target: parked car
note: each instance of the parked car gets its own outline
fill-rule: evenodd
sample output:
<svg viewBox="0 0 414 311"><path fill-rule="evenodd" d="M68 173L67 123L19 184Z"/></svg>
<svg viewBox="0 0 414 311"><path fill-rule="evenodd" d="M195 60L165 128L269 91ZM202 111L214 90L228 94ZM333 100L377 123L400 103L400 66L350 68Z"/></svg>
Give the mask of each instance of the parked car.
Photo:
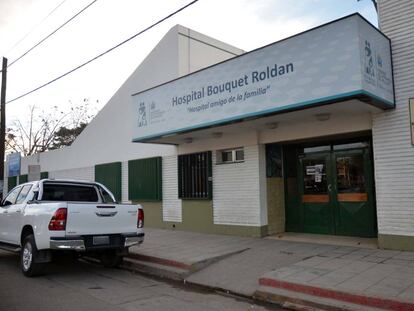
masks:
<svg viewBox="0 0 414 311"><path fill-rule="evenodd" d="M144 222L144 214L141 205L123 204L118 204L113 195L105 186L99 183L73 180L60 180L47 179L39 181L30 182L19 185L11 190L1 203L0 208L0 248L8 251L20 252L20 263L22 272L26 276L31 277L42 273L47 263L51 261L55 252L69 252L99 258L104 266L113 267L119 265L131 246L142 243L144 238L143 226Z"/></svg>

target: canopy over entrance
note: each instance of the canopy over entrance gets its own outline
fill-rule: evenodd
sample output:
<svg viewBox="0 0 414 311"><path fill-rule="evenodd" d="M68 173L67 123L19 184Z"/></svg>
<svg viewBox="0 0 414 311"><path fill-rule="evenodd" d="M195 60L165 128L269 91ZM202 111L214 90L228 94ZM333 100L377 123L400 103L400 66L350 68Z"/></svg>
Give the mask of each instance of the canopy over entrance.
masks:
<svg viewBox="0 0 414 311"><path fill-rule="evenodd" d="M179 143L179 141L171 138L180 134L186 134L248 120L268 117L277 114L341 102L343 105L356 101L360 104L378 109L386 109L393 108L395 104L394 97L390 40L357 13L242 55L156 87L133 95L137 115L133 141L138 142ZM348 108L357 109L361 105L353 105Z"/></svg>

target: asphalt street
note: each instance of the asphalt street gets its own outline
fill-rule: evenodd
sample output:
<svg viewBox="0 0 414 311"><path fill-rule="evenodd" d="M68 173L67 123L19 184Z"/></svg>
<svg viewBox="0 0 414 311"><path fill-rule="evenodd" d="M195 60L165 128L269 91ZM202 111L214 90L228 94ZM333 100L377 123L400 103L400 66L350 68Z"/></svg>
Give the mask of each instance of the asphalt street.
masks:
<svg viewBox="0 0 414 311"><path fill-rule="evenodd" d="M165 282L119 269L108 269L96 264L87 263L83 261L61 258L49 266L46 275L34 278L27 278L22 275L19 266L19 255L0 251L0 311L26 310L31 311L64 311L84 311L96 311L155 310L193 310L197 311L206 310L282 310L268 305L258 305L251 302L206 291L198 290L174 283Z"/></svg>

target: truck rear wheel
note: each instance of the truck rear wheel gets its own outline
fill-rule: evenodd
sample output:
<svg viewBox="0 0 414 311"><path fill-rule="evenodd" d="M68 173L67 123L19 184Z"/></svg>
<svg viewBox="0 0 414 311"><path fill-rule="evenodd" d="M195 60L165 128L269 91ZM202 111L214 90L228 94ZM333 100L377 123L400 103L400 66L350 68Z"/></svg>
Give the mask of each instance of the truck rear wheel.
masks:
<svg viewBox="0 0 414 311"><path fill-rule="evenodd" d="M105 267L112 268L117 267L122 264L123 260L123 256L121 255L117 252L113 250L109 250L111 251L105 251L101 256L101 262Z"/></svg>
<svg viewBox="0 0 414 311"><path fill-rule="evenodd" d="M21 250L20 263L23 274L28 277L33 277L39 275L43 273L45 267L45 263L37 263L36 260L38 252L35 241L33 235L29 235L24 239Z"/></svg>

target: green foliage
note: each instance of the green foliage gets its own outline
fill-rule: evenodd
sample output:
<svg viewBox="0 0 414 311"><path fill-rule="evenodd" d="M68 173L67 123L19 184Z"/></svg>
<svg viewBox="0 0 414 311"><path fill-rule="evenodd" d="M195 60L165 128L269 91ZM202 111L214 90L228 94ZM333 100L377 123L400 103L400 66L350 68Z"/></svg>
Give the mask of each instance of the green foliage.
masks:
<svg viewBox="0 0 414 311"><path fill-rule="evenodd" d="M61 127L55 132L53 141L49 149L52 150L61 148L65 146L70 146L72 143L80 133L84 130L87 125L87 123L80 123L78 127L72 128L65 127L65 126Z"/></svg>

